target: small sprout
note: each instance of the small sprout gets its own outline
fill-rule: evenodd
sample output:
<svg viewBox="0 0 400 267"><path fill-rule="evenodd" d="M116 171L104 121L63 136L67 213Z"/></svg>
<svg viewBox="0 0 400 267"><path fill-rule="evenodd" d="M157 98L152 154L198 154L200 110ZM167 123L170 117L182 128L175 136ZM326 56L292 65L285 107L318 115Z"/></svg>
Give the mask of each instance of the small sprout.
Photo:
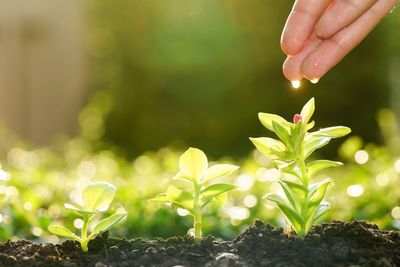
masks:
<svg viewBox="0 0 400 267"><path fill-rule="evenodd" d="M84 204L83 206L76 204L74 205L66 203L64 207L75 212L83 218L83 224L80 238L67 228L54 225L49 226L48 230L53 234L70 238L76 240L81 243L82 249L84 251L88 251L88 242L95 237L106 231L125 217L127 213L125 212L118 212L102 220L95 225L90 235L87 237L88 224L94 216L107 210L114 197L116 189L112 184L105 182L98 182L89 185L82 190L82 197Z"/></svg>
<svg viewBox="0 0 400 267"><path fill-rule="evenodd" d="M175 206L179 208L187 210L194 218L194 223L193 234L196 242L200 242L201 236L202 209L212 201L222 205L226 202L227 196L227 192L236 188L236 186L229 184L224 184L220 183L209 185L207 184L214 180L228 175L236 171L239 167L227 164L219 164L208 167L208 161L206 156L203 151L195 148L190 148L182 154L179 160L179 164L180 170L173 180L182 180L188 182L193 185L193 192L189 192L171 185L168 189L166 193L159 194L155 198L150 200L153 202L170 203L171 207Z"/></svg>
<svg viewBox="0 0 400 267"><path fill-rule="evenodd" d="M314 125L314 121L309 122L314 112L314 98L312 98L303 108L300 114L296 114L293 119L294 124L275 114L259 113L259 118L262 124L268 129L276 134L280 140L266 137L256 138L249 138L260 152L273 159L275 167L282 172L294 176L300 182L293 182L280 177L278 182L281 186L286 197L286 200L277 194L267 194L265 198L276 203L281 210L285 215L293 228L299 236L303 237L308 233L313 223L330 209L330 203L322 201L325 195L328 185L333 184L330 178L315 184L309 185L310 179L319 171L323 169L342 165L343 163L326 160L318 160L306 163L306 159L316 150L328 144L331 139L345 136L351 132L350 128L341 126L324 128L314 132L308 132Z"/></svg>

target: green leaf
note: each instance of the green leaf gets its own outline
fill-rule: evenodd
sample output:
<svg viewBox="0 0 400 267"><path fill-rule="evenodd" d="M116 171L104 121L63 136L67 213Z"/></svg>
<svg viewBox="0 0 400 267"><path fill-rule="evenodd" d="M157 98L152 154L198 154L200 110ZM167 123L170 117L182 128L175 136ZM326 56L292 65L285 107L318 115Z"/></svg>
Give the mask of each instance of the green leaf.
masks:
<svg viewBox="0 0 400 267"><path fill-rule="evenodd" d="M284 191L285 194L287 198L291 204L294 209L294 210L298 211L298 205L300 202L299 198L298 197L294 191L285 183L281 181L278 181L278 182L281 186Z"/></svg>
<svg viewBox="0 0 400 267"><path fill-rule="evenodd" d="M275 121L282 124L287 125L288 122L285 119L278 115L266 113L261 113L261 111L258 115L259 119L263 126L271 131L274 131L272 122ZM288 132L289 128L288 126L284 126Z"/></svg>
<svg viewBox="0 0 400 267"><path fill-rule="evenodd" d="M326 168L340 166L344 164L340 162L331 161L327 160L316 160L318 161L314 161L307 164L308 173L309 177L311 177L319 171L324 169Z"/></svg>
<svg viewBox="0 0 400 267"><path fill-rule="evenodd" d="M320 203L315 211L314 215L313 216L313 222L317 221L320 217L330 210L331 206L330 203L326 202L322 202L324 203Z"/></svg>
<svg viewBox="0 0 400 267"><path fill-rule="evenodd" d="M304 222L302 218L296 211L289 207L283 199L283 198L276 194L270 193L265 196L265 198L272 201L276 203L294 227L296 228Z"/></svg>
<svg viewBox="0 0 400 267"><path fill-rule="evenodd" d="M201 191L202 202L205 202L224 193L232 190L238 188L234 185L228 184L214 184L207 187L202 190Z"/></svg>
<svg viewBox="0 0 400 267"><path fill-rule="evenodd" d="M179 163L180 170L184 173L183 174L189 177L195 181L197 181L202 178L205 174L207 170L208 166L208 163L207 158L203 151L199 149L190 147L189 149L180 156Z"/></svg>
<svg viewBox="0 0 400 267"><path fill-rule="evenodd" d="M301 121L299 121L295 126L290 129L291 135L292 146L295 154L296 156L301 150L302 146L305 135L305 134L302 130L303 122Z"/></svg>
<svg viewBox="0 0 400 267"><path fill-rule="evenodd" d="M193 182L192 178L188 177L181 171L179 171L173 178L173 180L181 180L186 181Z"/></svg>
<svg viewBox="0 0 400 267"><path fill-rule="evenodd" d="M300 190L304 192L308 192L308 189L304 186L298 183L293 182L282 178L279 180L283 182L292 188L293 189L291 190L296 189Z"/></svg>
<svg viewBox="0 0 400 267"><path fill-rule="evenodd" d="M201 208L205 207L206 205L212 201L218 205L218 206L222 206L226 203L228 196L227 192L225 192L207 201L201 203Z"/></svg>
<svg viewBox="0 0 400 267"><path fill-rule="evenodd" d="M300 114L302 116L302 120L304 125L308 125L307 124L314 112L315 108L315 103L314 98L311 98L304 106Z"/></svg>
<svg viewBox="0 0 400 267"><path fill-rule="evenodd" d="M174 186L170 186L168 187L166 196L170 203L187 210L191 212L193 208L193 195L188 192L179 189Z"/></svg>
<svg viewBox="0 0 400 267"><path fill-rule="evenodd" d="M287 162L282 161L278 160L274 160L273 163L275 168L279 169L280 171L294 176L301 180L301 176L299 168L296 165L297 161Z"/></svg>
<svg viewBox="0 0 400 267"><path fill-rule="evenodd" d="M324 197L328 186L329 185L333 184L332 179L328 178L319 183L309 186L309 199L310 197L309 207L318 206Z"/></svg>
<svg viewBox="0 0 400 267"><path fill-rule="evenodd" d="M81 242L81 239L73 233L68 229L64 227L54 225L50 225L48 228L49 232L56 235L65 237L73 239L78 241Z"/></svg>
<svg viewBox="0 0 400 267"><path fill-rule="evenodd" d="M109 229L114 225L123 219L127 214L128 213L116 213L100 221L94 228L91 234L88 239L90 239L96 236Z"/></svg>
<svg viewBox="0 0 400 267"><path fill-rule="evenodd" d="M288 130L286 130L286 128L279 123L274 120L272 122L273 129L276 134L286 145L287 147L290 143L290 136Z"/></svg>
<svg viewBox="0 0 400 267"><path fill-rule="evenodd" d="M311 121L311 122L307 124L306 128L306 132L307 131L313 128L315 124L315 121Z"/></svg>
<svg viewBox="0 0 400 267"><path fill-rule="evenodd" d="M226 164L218 164L213 166L208 169L205 177L201 182L202 185L206 185L209 182L215 179L226 176L232 173L238 169L239 167L234 165Z"/></svg>
<svg viewBox="0 0 400 267"><path fill-rule="evenodd" d="M228 196L227 192L223 193L219 195L212 199L219 205L222 206L227 202Z"/></svg>
<svg viewBox="0 0 400 267"><path fill-rule="evenodd" d="M319 131L311 133L313 135L332 138L337 138L342 137L350 133L351 131L351 129L347 127L341 126L336 126L334 127L324 128L319 130Z"/></svg>
<svg viewBox="0 0 400 267"><path fill-rule="evenodd" d="M160 193L162 194L158 194L155 198L151 199L148 200L151 202L155 202L166 203L170 203L171 201L167 198L167 194L165 193Z"/></svg>
<svg viewBox="0 0 400 267"><path fill-rule="evenodd" d="M259 151L266 156L272 158L278 158L278 157L275 152L277 151L281 152L285 150L285 145L281 142L277 140L271 138L265 137L261 137L259 138L250 138L250 139Z"/></svg>
<svg viewBox="0 0 400 267"><path fill-rule="evenodd" d="M278 170L284 171L284 172L293 170L297 165L297 160L291 162L284 164L283 164L278 167L280 169Z"/></svg>
<svg viewBox="0 0 400 267"><path fill-rule="evenodd" d="M66 209L75 211L77 213L80 215L84 216L85 215L90 215L98 213L97 211L89 211L82 209L84 208L78 207L77 206L67 203L65 203L64 206Z"/></svg>
<svg viewBox="0 0 400 267"><path fill-rule="evenodd" d="M98 182L88 185L82 192L82 198L86 206L86 210L90 211L94 211L101 210L103 211L108 208L109 205L113 200L116 189L112 184L105 182Z"/></svg>
<svg viewBox="0 0 400 267"><path fill-rule="evenodd" d="M330 138L326 137L318 137L311 140L312 141L307 141L304 148L305 153L304 151L305 158L306 158L312 153L316 150L328 144L330 140Z"/></svg>

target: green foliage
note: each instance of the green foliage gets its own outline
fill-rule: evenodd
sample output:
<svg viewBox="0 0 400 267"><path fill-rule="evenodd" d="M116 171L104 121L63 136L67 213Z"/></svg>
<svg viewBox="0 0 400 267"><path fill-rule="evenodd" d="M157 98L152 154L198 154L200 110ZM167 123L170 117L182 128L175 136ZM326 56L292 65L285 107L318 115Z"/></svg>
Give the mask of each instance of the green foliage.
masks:
<svg viewBox="0 0 400 267"><path fill-rule="evenodd" d="M281 172L289 174L298 179L300 183L293 182L282 178L279 181L287 200L283 199L280 195L273 193L267 194L265 198L276 203L284 214L298 235L303 236L307 234L313 223L329 210L330 204L322 201L325 195L328 185L332 184L332 180L329 178L319 183L309 185L311 177L321 170L328 168L342 165L343 163L326 160L318 160L306 164L305 160L316 150L323 147L329 143L332 138L336 138L344 136L352 132L349 128L341 126L326 128L313 132L307 132L313 127L314 123L309 121L315 111L314 97L305 104L299 116L297 113L294 118L294 123L290 123L278 115L262 113L259 114L260 122L268 129L274 132L280 140L265 137L259 138L250 138L259 151L268 157L274 159L274 164Z"/></svg>
<svg viewBox="0 0 400 267"><path fill-rule="evenodd" d="M118 212L102 220L95 225L90 235L87 236L88 225L95 215L107 210L114 197L116 189L112 184L105 182L99 182L88 185L82 190L82 198L84 203L82 206L78 205L64 204L65 208L73 211L83 218L83 224L80 238L67 228L55 225L51 225L47 228L51 233L76 240L81 243L83 252L88 250L88 242L96 236L109 229L115 224L122 220L126 216L126 212Z"/></svg>
<svg viewBox="0 0 400 267"><path fill-rule="evenodd" d="M195 148L189 148L186 152L181 155L179 159L179 164L180 170L173 180L184 180L191 183L193 186L193 193L178 188L174 186L169 186L166 193L159 194L154 198L150 200L154 202L169 203L174 207L175 206L187 210L194 218L194 235L196 242L201 240L202 209L213 200L220 204L224 204L226 200L226 193L236 188L236 186L229 184L225 184L219 183L208 185L212 180L226 176L232 173L238 169L237 166L226 164L218 164L208 168L208 160L203 151Z"/></svg>

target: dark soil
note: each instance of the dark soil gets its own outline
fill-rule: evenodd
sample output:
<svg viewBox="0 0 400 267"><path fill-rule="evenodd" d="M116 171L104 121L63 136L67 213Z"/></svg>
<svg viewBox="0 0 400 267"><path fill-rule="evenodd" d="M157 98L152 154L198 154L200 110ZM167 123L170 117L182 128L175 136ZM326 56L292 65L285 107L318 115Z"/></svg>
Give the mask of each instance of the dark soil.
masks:
<svg viewBox="0 0 400 267"><path fill-rule="evenodd" d="M210 236L205 238L200 245L196 245L192 238L174 237L166 240L162 239L148 240L138 239L130 240L124 239L108 238L108 233L89 242L89 253L83 253L79 243L70 240L58 245L48 244L39 244L24 240L14 242L8 241L0 244L0 266L63 266L67 267L86 266L104 267L109 266L251 266L400 266L400 231L381 231L376 225L361 221L356 221L347 223L338 221L316 225L304 239L300 239L293 233L289 233L257 220L254 226L247 228L245 232L232 241L225 241L217 240Z"/></svg>

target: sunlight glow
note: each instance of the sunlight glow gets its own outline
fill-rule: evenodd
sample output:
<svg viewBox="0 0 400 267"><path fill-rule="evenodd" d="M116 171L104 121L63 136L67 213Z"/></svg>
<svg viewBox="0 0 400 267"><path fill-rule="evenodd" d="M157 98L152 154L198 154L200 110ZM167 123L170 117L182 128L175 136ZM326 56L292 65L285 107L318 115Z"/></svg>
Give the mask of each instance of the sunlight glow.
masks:
<svg viewBox="0 0 400 267"><path fill-rule="evenodd" d="M348 187L347 188L347 194L352 197L357 197L361 196L364 192L364 189L362 185L352 185Z"/></svg>
<svg viewBox="0 0 400 267"><path fill-rule="evenodd" d="M365 150L360 150L356 152L354 156L355 161L359 164L364 164L368 161L369 157L368 151L367 153Z"/></svg>
<svg viewBox="0 0 400 267"><path fill-rule="evenodd" d="M399 159L395 162L394 166L395 170L399 173L400 173L400 159Z"/></svg>
<svg viewBox="0 0 400 267"><path fill-rule="evenodd" d="M400 207L394 207L391 212L392 217L395 219L400 219Z"/></svg>
<svg viewBox="0 0 400 267"><path fill-rule="evenodd" d="M244 198L243 203L246 207L251 208L257 205L257 198L253 195L248 195Z"/></svg>

